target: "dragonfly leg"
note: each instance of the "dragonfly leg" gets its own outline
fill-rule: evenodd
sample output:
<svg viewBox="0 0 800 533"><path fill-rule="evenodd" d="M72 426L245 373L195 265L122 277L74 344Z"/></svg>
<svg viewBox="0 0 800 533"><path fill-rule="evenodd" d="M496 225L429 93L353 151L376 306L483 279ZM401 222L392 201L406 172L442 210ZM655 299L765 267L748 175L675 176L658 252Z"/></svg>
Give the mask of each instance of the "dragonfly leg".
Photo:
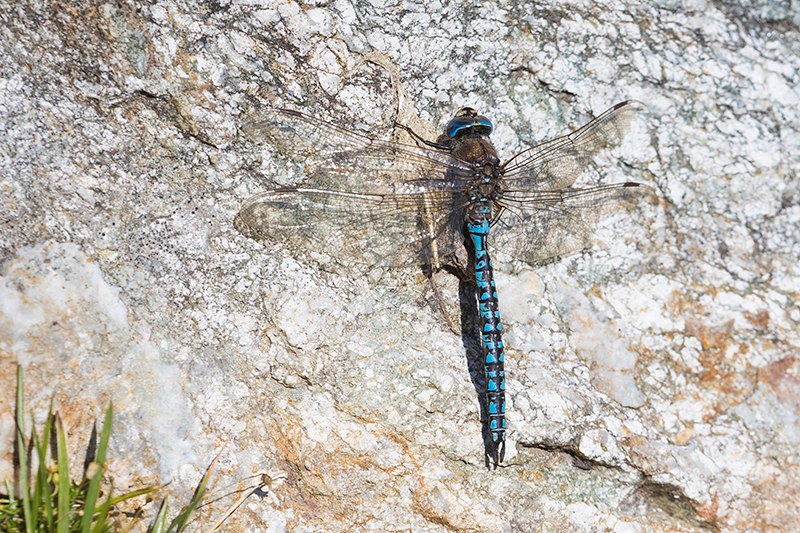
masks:
<svg viewBox="0 0 800 533"><path fill-rule="evenodd" d="M409 127L399 123L395 123L395 127L402 129L408 133L417 141L422 143L427 146L435 149L449 152L453 150L453 146L448 146L437 143L424 139L410 128Z"/></svg>

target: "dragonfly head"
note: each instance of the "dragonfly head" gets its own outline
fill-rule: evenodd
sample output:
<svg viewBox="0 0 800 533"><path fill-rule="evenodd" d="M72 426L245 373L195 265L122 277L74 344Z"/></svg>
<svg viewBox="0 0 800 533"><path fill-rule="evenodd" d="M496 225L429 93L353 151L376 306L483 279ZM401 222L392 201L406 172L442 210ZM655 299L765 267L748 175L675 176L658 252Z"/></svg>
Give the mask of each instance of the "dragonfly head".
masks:
<svg viewBox="0 0 800 533"><path fill-rule="evenodd" d="M481 136L489 135L492 131L493 127L491 122L488 118L478 115L477 111L472 108L466 107L460 110L452 120L451 119L446 128L445 133L448 139L455 139L470 134Z"/></svg>

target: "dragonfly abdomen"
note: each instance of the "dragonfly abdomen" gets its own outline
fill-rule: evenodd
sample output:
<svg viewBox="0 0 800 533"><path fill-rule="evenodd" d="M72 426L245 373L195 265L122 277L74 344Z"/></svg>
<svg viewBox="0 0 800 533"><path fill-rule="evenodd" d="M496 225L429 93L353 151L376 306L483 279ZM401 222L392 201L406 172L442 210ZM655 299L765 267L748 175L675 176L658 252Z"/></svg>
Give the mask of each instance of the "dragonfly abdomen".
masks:
<svg viewBox="0 0 800 533"><path fill-rule="evenodd" d="M493 274L493 269L486 244L490 225L489 221L491 210L488 205L481 203L475 205L470 211L467 218L467 229L475 248L475 269L478 291L478 303L481 337L483 349L485 377L485 390L489 431L492 441L489 452L495 468L504 459L505 447L505 433L504 364L502 332L497 294Z"/></svg>

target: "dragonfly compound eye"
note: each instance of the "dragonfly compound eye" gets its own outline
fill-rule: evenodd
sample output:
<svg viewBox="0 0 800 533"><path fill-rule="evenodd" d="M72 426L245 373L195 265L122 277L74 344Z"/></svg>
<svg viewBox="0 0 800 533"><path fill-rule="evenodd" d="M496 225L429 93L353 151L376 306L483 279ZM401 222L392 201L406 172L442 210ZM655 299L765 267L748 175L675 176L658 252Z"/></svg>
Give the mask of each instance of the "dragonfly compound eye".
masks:
<svg viewBox="0 0 800 533"><path fill-rule="evenodd" d="M448 124L445 131L448 138L454 138L462 136L468 133L473 133L479 135L489 135L492 131L493 127L491 122L488 118L478 115L474 109L470 108L463 108Z"/></svg>

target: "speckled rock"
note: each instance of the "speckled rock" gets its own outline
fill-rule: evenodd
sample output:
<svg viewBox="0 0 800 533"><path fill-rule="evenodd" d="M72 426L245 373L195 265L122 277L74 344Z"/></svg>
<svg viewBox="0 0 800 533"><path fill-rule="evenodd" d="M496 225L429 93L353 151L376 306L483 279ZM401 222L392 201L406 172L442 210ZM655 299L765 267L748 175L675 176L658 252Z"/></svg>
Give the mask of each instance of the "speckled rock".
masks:
<svg viewBox="0 0 800 533"><path fill-rule="evenodd" d="M68 429L76 462L110 399L117 408L108 469L117 490L170 481L173 505L183 504L217 452L223 452L210 488L216 497L253 484L251 475L270 470L287 476L270 498L252 498L227 521L228 531L488 531L670 531L771 532L800 530L800 187L800 11L790 3L731 3L331 2L166 2L3 3L0 7L0 218L0 474L10 478L15 363L25 368L27 405L39 422L53 397ZM271 105L291 107L387 139L394 120L434 133L463 105L475 107L497 124L492 139L504 157L581 125L614 103L628 99L642 100L649 109L619 149L603 154L581 183L639 181L657 188L661 205L604 224L589 251L536 268L497 256L497 282L506 333L509 447L503 467L486 470L479 413L474 335L460 331L459 280L445 271L435 275L437 290L415 269L346 271L324 250L303 250L249 240L231 224L242 202L272 184L302 183L302 162L291 161L239 134L243 117ZM229 496L200 514L209 524L235 496Z"/></svg>

